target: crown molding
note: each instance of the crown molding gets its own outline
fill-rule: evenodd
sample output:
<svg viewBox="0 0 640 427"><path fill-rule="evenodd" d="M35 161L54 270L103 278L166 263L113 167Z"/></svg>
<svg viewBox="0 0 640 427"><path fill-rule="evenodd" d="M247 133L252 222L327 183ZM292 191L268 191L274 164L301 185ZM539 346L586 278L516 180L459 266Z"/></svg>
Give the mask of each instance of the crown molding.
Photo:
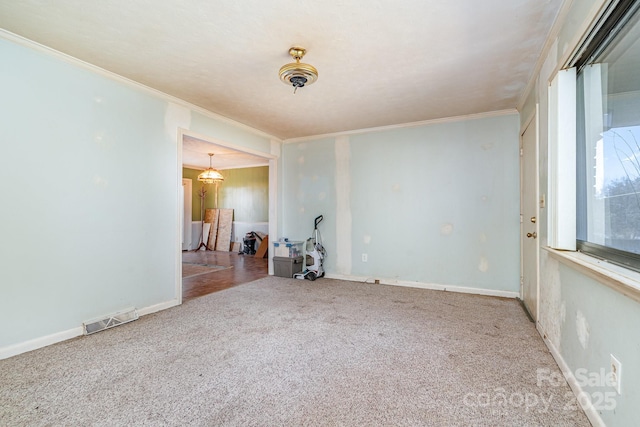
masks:
<svg viewBox="0 0 640 427"><path fill-rule="evenodd" d="M215 120L229 124L258 136L266 138L281 143L292 143L332 137L370 133L444 123L514 114L518 112L516 108L467 115L448 117L401 124L367 128L285 139L279 138L245 124L197 106L186 101L140 83L79 59L6 30L0 28L0 38L57 58L74 65L154 96L187 108Z"/></svg>
<svg viewBox="0 0 640 427"><path fill-rule="evenodd" d="M560 31L566 20L569 12L573 3L573 0L565 0L562 5L546 38L542 49L531 74L528 82L518 102L517 107L518 111L522 111L525 103L531 91L535 89L536 82L552 46L559 35Z"/></svg>
<svg viewBox="0 0 640 427"><path fill-rule="evenodd" d="M74 57L44 45L11 32L4 29L0 29L0 38L13 42L27 48L32 49L44 54L55 57L66 62L123 84L151 95L179 105L210 118L224 123L229 124L258 136L272 140L283 141L279 138L271 135L240 122L234 120L188 102L120 75Z"/></svg>
<svg viewBox="0 0 640 427"><path fill-rule="evenodd" d="M401 124L367 128L331 133L286 139L281 142L284 144L294 143L327 138L333 138L341 136L345 136L368 133L374 133L392 130L424 126L429 125L462 121L509 115L518 114L517 109L513 108L511 109L499 110L488 112L442 118L413 122Z"/></svg>

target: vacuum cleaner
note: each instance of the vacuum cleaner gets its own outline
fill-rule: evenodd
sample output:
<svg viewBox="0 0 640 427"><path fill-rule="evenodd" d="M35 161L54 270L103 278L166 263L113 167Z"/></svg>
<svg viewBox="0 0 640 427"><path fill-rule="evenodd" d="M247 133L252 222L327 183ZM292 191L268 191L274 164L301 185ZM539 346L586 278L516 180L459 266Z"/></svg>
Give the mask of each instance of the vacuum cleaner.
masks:
<svg viewBox="0 0 640 427"><path fill-rule="evenodd" d="M306 242L306 255L305 259L306 267L303 272L294 274L294 278L299 279L305 279L313 281L317 278L324 277L323 260L326 256L326 251L322 244L321 236L318 227L319 223L323 220L323 216L321 215L315 218L313 234ZM308 263L312 261L312 265Z"/></svg>
<svg viewBox="0 0 640 427"><path fill-rule="evenodd" d="M240 255L256 255L256 250L255 246L257 238L262 243L262 239L255 231L251 231L246 233L243 239L243 247L239 254Z"/></svg>

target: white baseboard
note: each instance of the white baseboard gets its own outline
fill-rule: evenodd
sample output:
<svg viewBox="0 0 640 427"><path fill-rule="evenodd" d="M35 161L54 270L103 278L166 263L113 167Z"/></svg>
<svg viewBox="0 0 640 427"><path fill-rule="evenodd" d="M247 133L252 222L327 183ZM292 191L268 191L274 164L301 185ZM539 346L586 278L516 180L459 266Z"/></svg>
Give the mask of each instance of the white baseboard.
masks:
<svg viewBox="0 0 640 427"><path fill-rule="evenodd" d="M597 427L606 427L606 425L595 408L592 405L586 404L585 399L580 398L583 392L581 387L571 370L557 349L549 339L538 322L536 328L559 367L563 375L567 381L571 389L578 401L578 403L585 413L592 426Z"/></svg>
<svg viewBox="0 0 640 427"><path fill-rule="evenodd" d="M412 281L390 280L381 278L379 284L384 285L418 288L423 289L444 291L462 293L510 298L519 298L519 293L517 292L477 288L456 286L417 282ZM360 282L374 284L374 279L367 277L347 275L331 274L327 273L324 277L335 279Z"/></svg>
<svg viewBox="0 0 640 427"><path fill-rule="evenodd" d="M82 335L84 331L82 326L59 332L53 334L0 348L0 360L4 359L54 344L60 342L77 337Z"/></svg>
<svg viewBox="0 0 640 427"><path fill-rule="evenodd" d="M142 316L150 314L180 305L180 302L175 299L143 308L137 310L139 316Z"/></svg>
<svg viewBox="0 0 640 427"><path fill-rule="evenodd" d="M58 332L45 336L15 344L10 345L0 348L0 360L15 356L27 352L31 351L64 341L83 335L84 331L83 327L79 326L65 331ZM177 300L173 300L157 304L137 310L139 316L143 316L149 314L173 307L180 304Z"/></svg>

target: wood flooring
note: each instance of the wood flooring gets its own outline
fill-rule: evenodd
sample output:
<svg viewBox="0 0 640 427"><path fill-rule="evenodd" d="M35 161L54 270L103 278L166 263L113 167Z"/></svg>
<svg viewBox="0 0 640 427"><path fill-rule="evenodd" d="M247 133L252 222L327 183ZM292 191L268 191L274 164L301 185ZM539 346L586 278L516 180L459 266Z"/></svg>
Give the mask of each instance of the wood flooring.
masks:
<svg viewBox="0 0 640 427"><path fill-rule="evenodd" d="M268 258L260 258L250 255L240 255L235 252L213 251L201 251L183 251L182 256L182 262L218 265L228 267L232 267L205 274L201 274L183 279L182 283L183 297L183 302L195 298L262 278L268 276Z"/></svg>

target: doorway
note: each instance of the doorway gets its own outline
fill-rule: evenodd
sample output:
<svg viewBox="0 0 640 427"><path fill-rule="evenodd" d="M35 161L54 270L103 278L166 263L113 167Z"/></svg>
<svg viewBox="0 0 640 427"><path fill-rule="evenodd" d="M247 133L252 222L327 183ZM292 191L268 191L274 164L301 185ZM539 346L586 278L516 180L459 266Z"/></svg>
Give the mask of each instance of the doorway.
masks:
<svg viewBox="0 0 640 427"><path fill-rule="evenodd" d="M231 243L241 241L247 227L256 227L266 235L277 235L275 216L275 203L277 199L277 156L249 149L192 132L183 130L180 134L182 156L181 167L187 169L184 178L191 178L193 183L192 192L184 194L187 199L192 194L193 217L185 212L184 216L189 218L183 221L184 227L192 231L192 252L182 252L181 256L189 265L182 264L180 291L181 298L188 299L264 277L273 271L272 262L267 258L257 260L251 255L239 255L238 244L232 246L229 251L213 251L207 250L193 251L197 247L202 236L201 201L197 194L202 184L196 180L199 172L208 168L211 160L214 168L227 175L226 184L233 182L234 186L226 188L228 198L233 191L242 193L243 199L249 197L253 191L259 201L247 203L253 206L251 212L259 211L254 217L259 219L257 223L247 222L242 219L248 215L245 208L244 215L240 212L243 202L236 200L225 207L223 194L225 182L221 183L219 190L220 203L217 208L234 208L234 237ZM268 183L260 184L259 192L251 188L252 183L238 191L238 175L251 175L254 180L266 179ZM211 199L205 201L206 208L211 208L215 189L210 185L205 196ZM209 153L215 154L210 158Z"/></svg>

